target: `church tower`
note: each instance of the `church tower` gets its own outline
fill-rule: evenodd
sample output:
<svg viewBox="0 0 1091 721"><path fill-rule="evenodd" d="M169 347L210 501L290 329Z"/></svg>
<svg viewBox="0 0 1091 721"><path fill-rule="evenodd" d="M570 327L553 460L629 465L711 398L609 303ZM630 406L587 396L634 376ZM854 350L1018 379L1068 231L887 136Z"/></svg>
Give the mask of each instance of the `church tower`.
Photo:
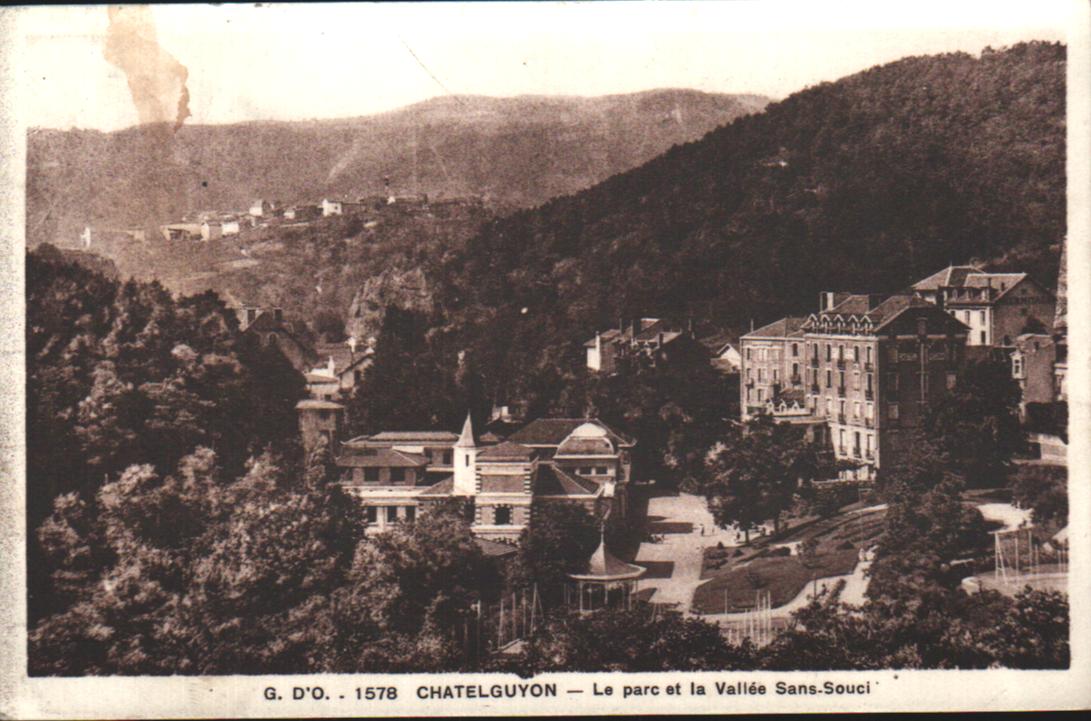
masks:
<svg viewBox="0 0 1091 721"><path fill-rule="evenodd" d="M475 444L471 418L468 412L460 437L454 447L454 472L453 495L460 496L473 496L476 492L476 457L477 449Z"/></svg>

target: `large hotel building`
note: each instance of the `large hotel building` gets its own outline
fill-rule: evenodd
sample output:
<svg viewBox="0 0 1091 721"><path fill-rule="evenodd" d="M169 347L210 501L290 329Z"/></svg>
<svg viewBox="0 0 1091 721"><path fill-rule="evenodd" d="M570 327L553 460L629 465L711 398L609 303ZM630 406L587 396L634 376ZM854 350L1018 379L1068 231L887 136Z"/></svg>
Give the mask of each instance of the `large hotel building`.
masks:
<svg viewBox="0 0 1091 721"><path fill-rule="evenodd" d="M812 438L828 438L835 457L853 468L841 474L846 478L871 479L882 464L896 464L912 439L913 429L920 425L925 407L953 387L964 356L969 328L936 305L908 292L887 296L822 292L818 311L805 318L786 318L742 336L742 396L743 420L762 410L782 421L811 426Z"/></svg>

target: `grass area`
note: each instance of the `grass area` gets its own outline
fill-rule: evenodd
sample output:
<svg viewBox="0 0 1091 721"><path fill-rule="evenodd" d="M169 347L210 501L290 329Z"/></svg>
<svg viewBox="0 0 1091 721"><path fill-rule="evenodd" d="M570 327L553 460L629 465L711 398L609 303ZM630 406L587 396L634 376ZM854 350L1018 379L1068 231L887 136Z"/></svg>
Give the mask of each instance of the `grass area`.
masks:
<svg viewBox="0 0 1091 721"><path fill-rule="evenodd" d="M743 611L753 607L757 590L770 591L772 605L776 607L791 600L813 579L850 573L858 561L860 548L870 545L883 529L884 510L863 513L842 513L830 518L801 524L776 538L766 538L748 547L737 549L706 548L702 578L709 579L696 590L693 601L693 610L704 613L717 613ZM805 541L812 538L818 542L813 556L805 566L798 555L772 555L779 552L772 545Z"/></svg>
<svg viewBox="0 0 1091 721"><path fill-rule="evenodd" d="M713 578L698 588L693 599L693 610L705 613L715 613L744 611L754 607L757 591L761 590L770 592L772 607L780 606L790 601L813 579L850 573L858 561L858 551L854 548L835 550L817 557L810 567L803 565L798 557L762 557Z"/></svg>

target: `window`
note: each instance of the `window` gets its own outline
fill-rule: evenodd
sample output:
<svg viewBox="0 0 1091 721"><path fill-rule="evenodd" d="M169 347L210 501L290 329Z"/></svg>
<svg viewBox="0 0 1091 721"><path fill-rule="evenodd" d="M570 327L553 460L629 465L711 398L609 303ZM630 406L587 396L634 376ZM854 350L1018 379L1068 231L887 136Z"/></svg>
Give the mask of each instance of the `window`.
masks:
<svg viewBox="0 0 1091 721"><path fill-rule="evenodd" d="M859 362L860 358L859 347L854 345L853 350L853 358L854 362Z"/></svg>
<svg viewBox="0 0 1091 721"><path fill-rule="evenodd" d="M476 501L470 497L463 507L464 517L467 523L474 524L476 521Z"/></svg>
<svg viewBox="0 0 1091 721"><path fill-rule="evenodd" d="M839 388L845 388L845 371L839 371L838 374Z"/></svg>
<svg viewBox="0 0 1091 721"><path fill-rule="evenodd" d="M386 509L386 518L387 522L396 522L398 518L397 510L398 510L396 506L387 506Z"/></svg>
<svg viewBox="0 0 1091 721"><path fill-rule="evenodd" d="M763 382L764 378L764 369L760 367L758 369L758 383Z"/></svg>
<svg viewBox="0 0 1091 721"><path fill-rule="evenodd" d="M442 454L442 464L448 466L452 464L452 457L453 453L452 450L444 450Z"/></svg>
<svg viewBox="0 0 1091 721"><path fill-rule="evenodd" d="M948 371L946 375L946 386L947 390L954 390L957 384L957 373L952 371Z"/></svg>
<svg viewBox="0 0 1091 721"><path fill-rule="evenodd" d="M792 379L796 379L800 377L799 362L792 362Z"/></svg>
<svg viewBox="0 0 1091 721"><path fill-rule="evenodd" d="M748 387L746 390L746 399L748 402L752 401L752 393L753 389Z"/></svg>
<svg viewBox="0 0 1091 721"><path fill-rule="evenodd" d="M747 348L746 351L746 357L747 361L752 359L752 355L751 348Z"/></svg>
<svg viewBox="0 0 1091 721"><path fill-rule="evenodd" d="M987 343L987 335L985 330L981 330L980 333L980 343L984 345L985 344Z"/></svg>
<svg viewBox="0 0 1091 721"><path fill-rule="evenodd" d="M366 509L367 519L368 523L376 523L377 519L377 512L378 510L376 506L367 506Z"/></svg>
<svg viewBox="0 0 1091 721"><path fill-rule="evenodd" d="M497 506L494 511L494 525L511 525L512 521L512 510L510 506Z"/></svg>
<svg viewBox="0 0 1091 721"><path fill-rule="evenodd" d="M888 411L887 415L889 419L893 420L897 420L899 417L899 407L897 403L889 403L888 406Z"/></svg>
<svg viewBox="0 0 1091 721"><path fill-rule="evenodd" d="M832 372L829 368L826 371L826 388L832 387Z"/></svg>
<svg viewBox="0 0 1091 721"><path fill-rule="evenodd" d="M832 348L831 344L827 343L825 347L826 351L826 360L828 361L832 359Z"/></svg>
<svg viewBox="0 0 1091 721"><path fill-rule="evenodd" d="M846 401L842 400L840 401L839 402L839 414L844 417L846 410Z"/></svg>
<svg viewBox="0 0 1091 721"><path fill-rule="evenodd" d="M416 506L407 506L405 510L405 519L411 522L415 520L416 512Z"/></svg>
<svg viewBox="0 0 1091 721"><path fill-rule="evenodd" d="M871 373L867 373L865 376L865 388L868 393L873 392L873 377Z"/></svg>
<svg viewBox="0 0 1091 721"><path fill-rule="evenodd" d="M873 444L874 434L868 434L865 438L866 450L869 451L873 450Z"/></svg>
<svg viewBox="0 0 1091 721"><path fill-rule="evenodd" d="M775 368L772 371L772 379L774 383L780 382L779 381L779 369Z"/></svg>
<svg viewBox="0 0 1091 721"><path fill-rule="evenodd" d="M764 389L762 388L758 388L757 391L757 398L758 402L762 402L764 399L764 392L763 394Z"/></svg>
<svg viewBox="0 0 1091 721"><path fill-rule="evenodd" d="M466 454L464 460L465 460L464 465L468 467L469 465L470 467L470 458L469 454Z"/></svg>
<svg viewBox="0 0 1091 721"><path fill-rule="evenodd" d="M819 357L819 353L818 344L811 344L812 356L816 361Z"/></svg>
<svg viewBox="0 0 1091 721"><path fill-rule="evenodd" d="M364 469L364 478L365 482L379 482L379 468L375 467L369 467Z"/></svg>
<svg viewBox="0 0 1091 721"><path fill-rule="evenodd" d="M870 346L865 349L865 362L869 364L873 362L872 353L872 349Z"/></svg>
<svg viewBox="0 0 1091 721"><path fill-rule="evenodd" d="M859 401L855 401L853 408L853 414L855 418L859 418L861 415L861 404Z"/></svg>
<svg viewBox="0 0 1091 721"><path fill-rule="evenodd" d="M799 347L797 343L794 343L791 345L792 357L798 357L799 353Z"/></svg>
<svg viewBox="0 0 1091 721"><path fill-rule="evenodd" d="M608 475L608 467L595 467L595 475Z"/></svg>
<svg viewBox="0 0 1091 721"><path fill-rule="evenodd" d="M832 414L832 399L828 398L826 400L826 415L828 416Z"/></svg>
<svg viewBox="0 0 1091 721"><path fill-rule="evenodd" d="M390 479L391 483L401 483L405 481L405 469L400 467L390 468Z"/></svg>
<svg viewBox="0 0 1091 721"><path fill-rule="evenodd" d="M870 420L874 418L874 405L871 403L867 403L865 406L865 417Z"/></svg>
<svg viewBox="0 0 1091 721"><path fill-rule="evenodd" d="M980 309L979 314L979 320L983 325L986 321L986 311Z"/></svg>
<svg viewBox="0 0 1091 721"><path fill-rule="evenodd" d="M860 383L861 375L859 371L854 371L853 376L853 390L860 390Z"/></svg>
<svg viewBox="0 0 1091 721"><path fill-rule="evenodd" d="M844 361L845 357L844 350L844 346L839 344L838 349L838 360Z"/></svg>

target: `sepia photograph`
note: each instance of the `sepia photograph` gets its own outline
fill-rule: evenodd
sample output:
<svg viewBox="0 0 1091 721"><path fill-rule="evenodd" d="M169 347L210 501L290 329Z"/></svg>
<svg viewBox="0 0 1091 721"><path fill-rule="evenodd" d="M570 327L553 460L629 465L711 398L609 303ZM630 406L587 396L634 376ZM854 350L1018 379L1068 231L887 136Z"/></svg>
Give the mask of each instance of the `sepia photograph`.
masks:
<svg viewBox="0 0 1091 721"><path fill-rule="evenodd" d="M1087 109L1072 63L1087 63L1084 2L926 4L915 10L842 3L704 2L33 6L2 11L5 131L22 159L5 194L5 246L15 282L6 286L5 376L15 388L5 414L5 539L6 622L19 631L3 670L0 711L9 718L332 715L726 712L794 702L793 710L933 708L987 698L996 678L1021 690L989 702L1050 709L1091 706L1069 601L1086 613L1088 532L1084 362L1069 372L1069 322L1086 358L1087 231L1085 144L1074 165L1070 136ZM913 677L926 670L941 690L930 700Z"/></svg>

